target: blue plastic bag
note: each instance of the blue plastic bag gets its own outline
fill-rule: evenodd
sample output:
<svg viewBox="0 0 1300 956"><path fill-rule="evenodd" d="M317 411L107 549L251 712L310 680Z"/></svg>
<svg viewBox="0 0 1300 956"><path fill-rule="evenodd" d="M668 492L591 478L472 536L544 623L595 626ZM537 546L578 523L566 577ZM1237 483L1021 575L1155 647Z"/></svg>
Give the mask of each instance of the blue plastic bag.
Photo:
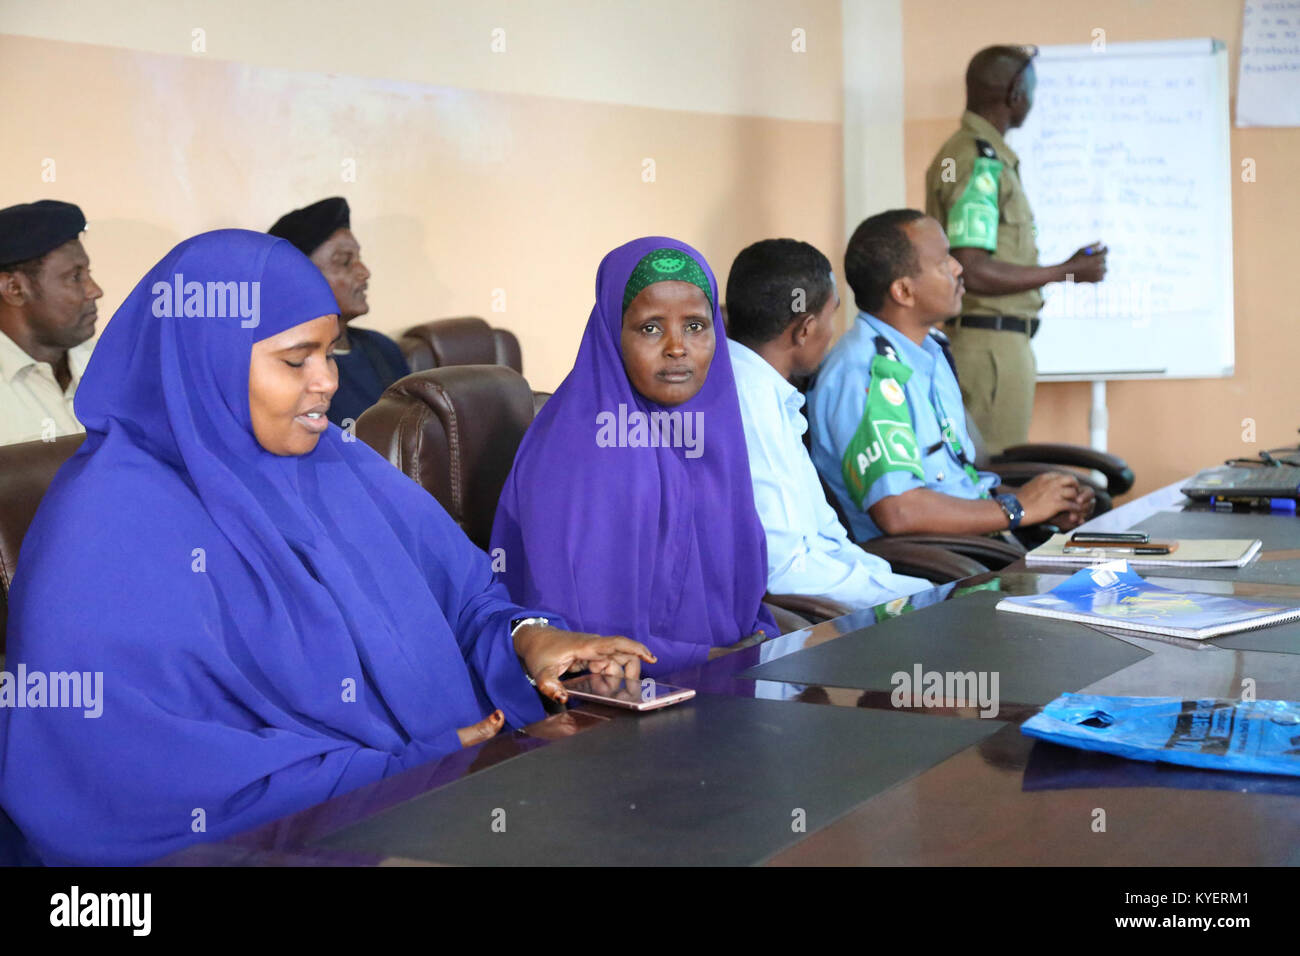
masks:
<svg viewBox="0 0 1300 956"><path fill-rule="evenodd" d="M1300 703L1273 700L1247 702L1209 698L1194 700L1175 698L1118 697L1066 694L1054 700L1020 727L1024 734L1066 746L1101 752L1137 760L1165 762L1203 768L1300 776Z"/></svg>

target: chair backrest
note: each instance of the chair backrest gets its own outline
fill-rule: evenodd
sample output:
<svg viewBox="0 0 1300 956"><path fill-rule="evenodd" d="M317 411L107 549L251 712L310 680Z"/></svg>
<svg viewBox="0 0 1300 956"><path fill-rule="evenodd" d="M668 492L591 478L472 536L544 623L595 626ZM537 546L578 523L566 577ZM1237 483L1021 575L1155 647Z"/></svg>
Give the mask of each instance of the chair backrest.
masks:
<svg viewBox="0 0 1300 956"><path fill-rule="evenodd" d="M506 329L492 327L480 317L462 317L436 320L411 327L403 332L398 343L412 371L417 372L433 368L457 365L502 365L522 373L522 362L520 345L515 335Z"/></svg>
<svg viewBox="0 0 1300 956"><path fill-rule="evenodd" d="M498 500L523 435L534 417L534 396L525 379L516 371L501 365L466 365L432 369L407 376L389 387L376 405L365 411L356 423L356 435L433 495L479 547L487 549Z"/></svg>
<svg viewBox="0 0 1300 956"><path fill-rule="evenodd" d="M15 572L22 543L42 498L58 470L80 446L85 438L84 433L59 437L52 442L36 441L0 446L0 654L4 651L8 606L8 592Z"/></svg>

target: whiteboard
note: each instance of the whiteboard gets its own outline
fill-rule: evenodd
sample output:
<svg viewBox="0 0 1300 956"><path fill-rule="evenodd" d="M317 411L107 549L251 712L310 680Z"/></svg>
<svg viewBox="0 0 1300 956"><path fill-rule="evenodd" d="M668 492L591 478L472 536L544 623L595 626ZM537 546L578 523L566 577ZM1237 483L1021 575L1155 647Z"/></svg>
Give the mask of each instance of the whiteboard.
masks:
<svg viewBox="0 0 1300 956"><path fill-rule="evenodd" d="M1227 52L1220 42L1201 39L1145 43L1110 43L1101 52L1088 45L1043 47L1035 63L1038 80L1032 108L1023 127L1009 132L1008 142L1020 157L1020 174L1034 213L1041 263L1061 262L1090 241L1101 240L1109 247L1106 281L1098 284L1053 283L1044 288L1043 321L1033 343L1041 380L1231 376L1233 369L1233 297Z"/></svg>

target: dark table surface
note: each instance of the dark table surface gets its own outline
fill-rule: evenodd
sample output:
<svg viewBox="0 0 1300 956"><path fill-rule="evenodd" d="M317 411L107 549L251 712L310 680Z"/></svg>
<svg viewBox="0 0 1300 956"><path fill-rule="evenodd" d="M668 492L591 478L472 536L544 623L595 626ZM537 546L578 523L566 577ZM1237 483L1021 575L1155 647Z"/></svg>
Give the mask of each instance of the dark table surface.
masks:
<svg viewBox="0 0 1300 956"><path fill-rule="evenodd" d="M378 782L225 842L198 846L161 861L164 865L355 865L501 863L679 864L1032 864L1203 865L1300 863L1300 778L1170 768L1067 749L1023 736L1018 725L1058 693L1239 698L1248 677L1258 699L1300 699L1300 624L1200 643L995 613L991 605L999 596L1047 591L1069 574L1013 568L931 593L931 605L896 618L870 609L780 637L664 680L698 689L694 701L645 715L586 704L439 761ZM1222 515L1180 511L1179 496L1164 488L1090 523L1095 531L1144 526L1171 536L1262 537L1266 556L1300 548L1300 519L1266 515ZM944 699L938 706L894 706L890 676L910 668L999 672L1002 707L985 718L977 701ZM1300 601L1300 568L1277 579L1247 574L1170 574L1177 586L1247 596L1269 595Z"/></svg>

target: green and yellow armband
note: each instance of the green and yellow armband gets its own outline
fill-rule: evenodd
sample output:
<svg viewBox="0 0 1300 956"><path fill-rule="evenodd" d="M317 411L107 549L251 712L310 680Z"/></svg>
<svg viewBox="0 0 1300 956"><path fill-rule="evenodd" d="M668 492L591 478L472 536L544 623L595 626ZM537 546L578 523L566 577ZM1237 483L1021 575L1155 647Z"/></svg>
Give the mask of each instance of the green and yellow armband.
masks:
<svg viewBox="0 0 1300 956"><path fill-rule="evenodd" d="M948 213L947 233L951 247L979 248L994 253L997 248L999 213L999 184L1003 163L999 160L980 155L976 157L972 173L965 190Z"/></svg>
<svg viewBox="0 0 1300 956"><path fill-rule="evenodd" d="M904 386L913 371L898 361L877 353L870 367L871 380L862 418L842 458L842 472L850 497L860 509L868 491L882 475L892 471L907 471L924 480L921 453L916 439Z"/></svg>

